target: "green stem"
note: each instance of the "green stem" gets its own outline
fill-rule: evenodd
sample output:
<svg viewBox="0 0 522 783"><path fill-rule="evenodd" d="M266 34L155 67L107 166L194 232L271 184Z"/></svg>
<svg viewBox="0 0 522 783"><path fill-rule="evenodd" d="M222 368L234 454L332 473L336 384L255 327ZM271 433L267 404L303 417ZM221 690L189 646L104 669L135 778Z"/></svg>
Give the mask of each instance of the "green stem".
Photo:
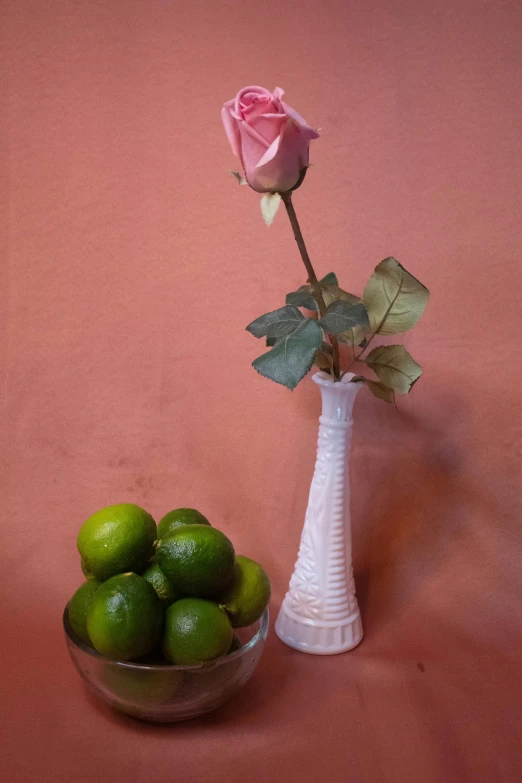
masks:
<svg viewBox="0 0 522 783"><path fill-rule="evenodd" d="M296 242L308 275L308 279L315 299L318 305L321 318L326 314L326 307L319 282L308 254L304 240L293 204L291 191L280 194L285 206L293 231ZM333 376L335 381L341 380L340 367L339 346L337 338L333 335L329 335L332 346L333 356Z"/></svg>

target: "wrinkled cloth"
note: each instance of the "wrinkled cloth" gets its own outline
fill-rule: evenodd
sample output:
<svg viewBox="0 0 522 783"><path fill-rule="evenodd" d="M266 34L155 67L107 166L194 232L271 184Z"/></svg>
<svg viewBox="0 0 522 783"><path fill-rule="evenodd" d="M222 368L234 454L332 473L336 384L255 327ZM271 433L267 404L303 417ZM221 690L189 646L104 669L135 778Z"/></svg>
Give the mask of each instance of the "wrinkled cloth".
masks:
<svg viewBox="0 0 522 783"><path fill-rule="evenodd" d="M2 250L0 266L1 509L1 767L3 780L15 783L515 783L522 779L522 667L520 339L521 197L519 132L521 4L510 3L311 0L204 2L61 2L3 2L0 36L5 111L0 111ZM291 104L322 129L313 149L313 167L293 199L318 276L335 270L343 288L359 296L376 263L392 254L431 290L431 299L420 324L400 338L425 373L396 411L361 389L355 404L351 468L351 495L355 580L365 632L363 643L347 655L314 658L291 650L279 642L272 629L295 562L314 465L320 404L317 386L306 378L293 393L261 377L249 365L265 348L244 327L307 280L285 214L267 230L254 193L237 186L225 170L235 163L218 115L223 102L247 81L284 85ZM134 501L160 519L170 508L195 506L232 540L238 552L262 562L273 581L272 627L258 670L243 691L220 711L186 724L152 725L119 716L88 695L66 652L60 620L65 603L83 580L75 541L80 526L98 507Z"/></svg>

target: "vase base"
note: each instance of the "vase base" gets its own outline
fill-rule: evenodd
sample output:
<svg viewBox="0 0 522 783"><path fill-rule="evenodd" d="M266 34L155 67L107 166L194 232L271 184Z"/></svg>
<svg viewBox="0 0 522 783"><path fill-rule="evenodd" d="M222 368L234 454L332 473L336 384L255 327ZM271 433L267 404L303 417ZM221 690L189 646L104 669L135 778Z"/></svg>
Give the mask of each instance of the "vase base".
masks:
<svg viewBox="0 0 522 783"><path fill-rule="evenodd" d="M279 639L288 646L299 651L316 655L334 655L349 651L354 648L363 640L363 630L359 610L341 623L332 625L309 619L297 617L293 612L289 613L283 603L275 625L275 630Z"/></svg>

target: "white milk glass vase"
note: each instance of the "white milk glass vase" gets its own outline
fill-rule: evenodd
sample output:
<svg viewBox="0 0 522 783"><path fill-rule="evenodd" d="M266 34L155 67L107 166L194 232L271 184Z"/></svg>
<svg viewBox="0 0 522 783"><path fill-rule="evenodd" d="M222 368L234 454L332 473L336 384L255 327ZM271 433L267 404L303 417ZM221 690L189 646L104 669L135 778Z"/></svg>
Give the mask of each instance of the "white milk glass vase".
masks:
<svg viewBox="0 0 522 783"><path fill-rule="evenodd" d="M303 652L320 655L336 654L350 650L360 643L363 633L359 609L356 598L352 566L349 467L352 428L352 410L356 395L362 384L350 382L354 375L348 372L340 382L333 382L327 373L319 372L312 377L320 389L322 397L322 413L320 417L317 456L297 560L292 577L275 625L276 634L287 645Z"/></svg>

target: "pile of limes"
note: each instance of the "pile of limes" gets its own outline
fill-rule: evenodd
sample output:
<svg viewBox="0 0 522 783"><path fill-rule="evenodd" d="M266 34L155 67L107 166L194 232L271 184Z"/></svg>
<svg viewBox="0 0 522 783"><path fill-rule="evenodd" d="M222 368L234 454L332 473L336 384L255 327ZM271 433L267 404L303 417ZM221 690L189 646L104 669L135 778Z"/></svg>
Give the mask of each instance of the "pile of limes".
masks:
<svg viewBox="0 0 522 783"><path fill-rule="evenodd" d="M232 629L251 625L261 616L270 599L270 581L260 564L246 557L236 555L231 541L195 509L181 508L167 513L157 525L150 514L134 504L118 504L102 509L89 518L81 527L77 542L83 573L87 578L70 600L68 610L69 623L78 637L103 655L115 660L132 661L148 656L148 660L159 661L163 655L167 662L178 665L193 665L225 655L239 645Z"/></svg>

